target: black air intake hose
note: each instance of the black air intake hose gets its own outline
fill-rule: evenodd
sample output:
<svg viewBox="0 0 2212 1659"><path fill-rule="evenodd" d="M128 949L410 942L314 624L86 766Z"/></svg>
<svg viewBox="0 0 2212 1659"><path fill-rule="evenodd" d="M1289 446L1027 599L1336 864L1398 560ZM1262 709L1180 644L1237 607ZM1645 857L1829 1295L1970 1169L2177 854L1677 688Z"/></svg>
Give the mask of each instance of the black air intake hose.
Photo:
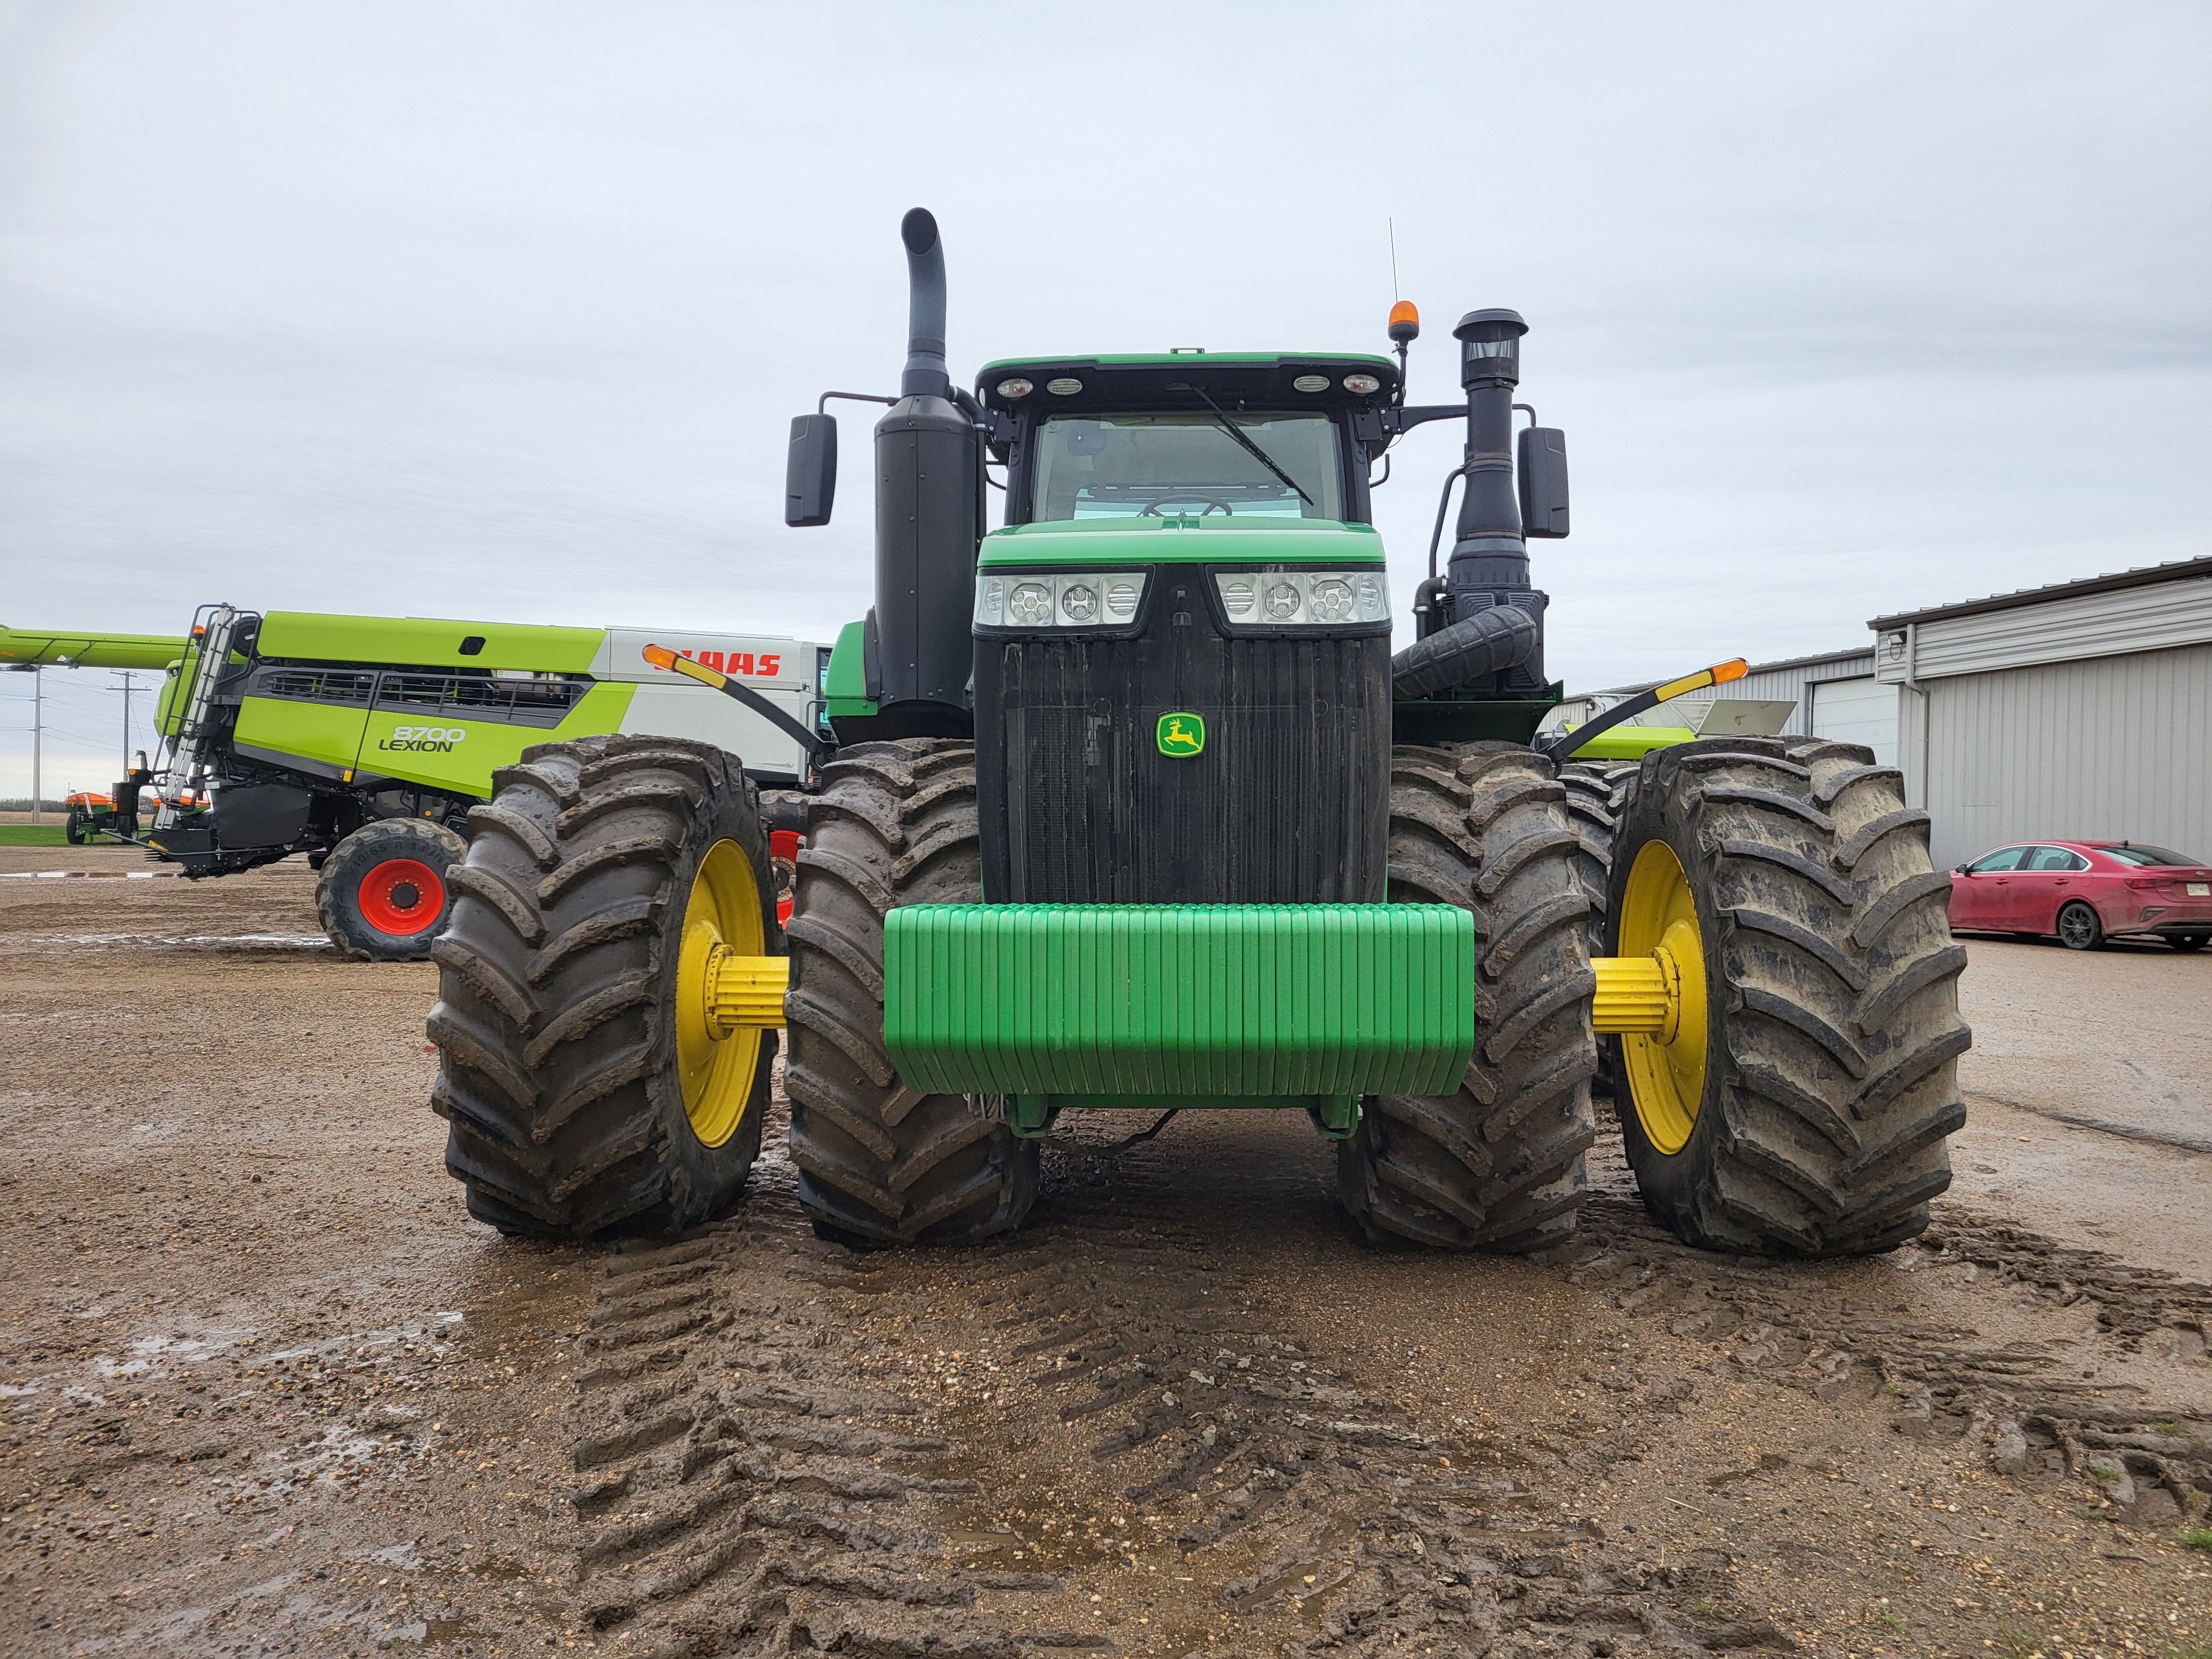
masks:
<svg viewBox="0 0 2212 1659"><path fill-rule="evenodd" d="M1394 694L1398 700L1422 699L1443 690L1490 677L1528 662L1538 647L1537 621L1518 607L1501 606L1479 611L1425 637L1393 657Z"/></svg>

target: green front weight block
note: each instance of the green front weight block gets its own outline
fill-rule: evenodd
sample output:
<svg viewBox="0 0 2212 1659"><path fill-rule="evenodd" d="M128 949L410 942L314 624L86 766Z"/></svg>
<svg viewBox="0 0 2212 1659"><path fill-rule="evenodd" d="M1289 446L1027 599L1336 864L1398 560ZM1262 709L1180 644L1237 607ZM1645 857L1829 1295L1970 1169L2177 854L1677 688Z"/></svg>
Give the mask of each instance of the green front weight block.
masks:
<svg viewBox="0 0 2212 1659"><path fill-rule="evenodd" d="M1474 1047L1475 939L1471 915L1450 905L915 905L892 909L885 919L885 1048L908 1085L927 1091L1044 1097L1036 1105L1011 1107L1016 1126L1070 1105L1269 1105L1314 1109L1340 1128L1348 1118L1340 1101L1371 1093L1440 1094L1458 1087Z"/></svg>

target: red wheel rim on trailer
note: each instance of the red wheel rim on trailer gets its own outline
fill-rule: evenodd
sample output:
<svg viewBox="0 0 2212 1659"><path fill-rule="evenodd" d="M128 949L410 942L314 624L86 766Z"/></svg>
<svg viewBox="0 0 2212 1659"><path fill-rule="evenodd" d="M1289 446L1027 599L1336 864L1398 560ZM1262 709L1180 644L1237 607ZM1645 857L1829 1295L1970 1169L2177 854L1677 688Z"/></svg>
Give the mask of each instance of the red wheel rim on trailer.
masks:
<svg viewBox="0 0 2212 1659"><path fill-rule="evenodd" d="M380 932L394 937L413 937L434 927L442 915L447 897L443 883L437 872L418 860L402 858L387 860L373 867L362 879L359 890L359 904L365 920Z"/></svg>

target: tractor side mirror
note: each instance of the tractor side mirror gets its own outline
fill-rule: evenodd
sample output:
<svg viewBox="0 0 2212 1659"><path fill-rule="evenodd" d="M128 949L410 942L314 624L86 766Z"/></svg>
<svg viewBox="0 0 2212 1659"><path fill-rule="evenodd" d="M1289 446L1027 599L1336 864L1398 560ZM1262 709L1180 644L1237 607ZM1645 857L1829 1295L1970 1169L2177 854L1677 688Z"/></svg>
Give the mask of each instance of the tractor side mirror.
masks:
<svg viewBox="0 0 2212 1659"><path fill-rule="evenodd" d="M1563 429L1531 427L1520 433L1518 448L1518 477L1520 504L1526 537L1562 539L1569 534L1569 488Z"/></svg>
<svg viewBox="0 0 2212 1659"><path fill-rule="evenodd" d="M791 423L786 484L786 524L793 527L817 527L830 524L835 493L837 462L836 422L834 415L817 413L794 417Z"/></svg>

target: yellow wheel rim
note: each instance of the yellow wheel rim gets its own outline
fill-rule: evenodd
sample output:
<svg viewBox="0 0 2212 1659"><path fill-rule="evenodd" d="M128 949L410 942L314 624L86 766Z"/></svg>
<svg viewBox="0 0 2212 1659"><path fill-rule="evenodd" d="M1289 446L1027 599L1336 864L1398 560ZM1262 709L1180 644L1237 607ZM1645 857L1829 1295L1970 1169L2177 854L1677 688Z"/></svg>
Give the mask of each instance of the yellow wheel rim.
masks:
<svg viewBox="0 0 2212 1659"><path fill-rule="evenodd" d="M1679 975L1680 1012L1670 1036L1626 1035L1622 1037L1624 1066L1634 1109L1644 1133L1658 1153L1672 1156L1687 1144L1697 1118L1706 1079L1707 1011L1705 959L1694 896L1681 864L1671 848L1656 840L1642 848L1632 869L1623 900L1618 950L1623 958L1662 954L1662 962Z"/></svg>
<svg viewBox="0 0 2212 1659"><path fill-rule="evenodd" d="M738 1029L720 1036L706 1018L709 962L718 945L743 956L758 957L766 951L763 904L751 868L734 842L725 840L711 847L695 876L685 911L676 996L677 1052L686 1114L696 1138L710 1148L726 1143L738 1128L751 1096L763 1035L759 1029Z"/></svg>

